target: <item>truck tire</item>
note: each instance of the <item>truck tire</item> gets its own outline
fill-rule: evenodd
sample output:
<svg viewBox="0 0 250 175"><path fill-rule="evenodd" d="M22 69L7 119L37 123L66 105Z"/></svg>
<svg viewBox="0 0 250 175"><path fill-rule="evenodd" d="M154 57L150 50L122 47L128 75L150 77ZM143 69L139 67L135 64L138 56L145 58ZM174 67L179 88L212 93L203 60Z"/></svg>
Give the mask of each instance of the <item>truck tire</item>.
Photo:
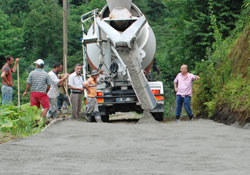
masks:
<svg viewBox="0 0 250 175"><path fill-rule="evenodd" d="M105 122L109 122L109 115L103 115L105 116L101 116L102 121Z"/></svg>
<svg viewBox="0 0 250 175"><path fill-rule="evenodd" d="M152 113L153 116L155 120L159 121L163 121L164 117L164 113L162 112L160 113Z"/></svg>

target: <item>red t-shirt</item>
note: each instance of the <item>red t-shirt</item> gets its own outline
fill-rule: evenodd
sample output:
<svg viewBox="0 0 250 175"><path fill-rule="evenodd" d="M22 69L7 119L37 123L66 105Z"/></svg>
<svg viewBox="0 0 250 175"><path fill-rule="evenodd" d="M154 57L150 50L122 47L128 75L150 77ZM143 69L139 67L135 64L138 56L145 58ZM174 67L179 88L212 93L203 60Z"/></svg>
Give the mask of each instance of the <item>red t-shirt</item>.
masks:
<svg viewBox="0 0 250 175"><path fill-rule="evenodd" d="M8 66L7 67L6 65L2 67L1 71L6 73L6 77L7 79L10 84L9 86L13 86L13 82L12 75L13 70ZM2 80L2 84L7 85L5 81Z"/></svg>

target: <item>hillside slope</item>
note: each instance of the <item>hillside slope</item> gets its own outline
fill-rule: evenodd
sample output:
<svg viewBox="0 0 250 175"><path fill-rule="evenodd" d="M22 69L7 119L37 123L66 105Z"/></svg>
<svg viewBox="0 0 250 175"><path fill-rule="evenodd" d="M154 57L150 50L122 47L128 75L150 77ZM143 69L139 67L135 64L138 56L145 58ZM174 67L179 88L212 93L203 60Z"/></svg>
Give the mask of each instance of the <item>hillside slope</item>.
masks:
<svg viewBox="0 0 250 175"><path fill-rule="evenodd" d="M201 74L202 80L196 84L194 90L193 107L196 115L215 120L227 124L231 124L236 122L243 126L247 123L250 123L250 53L250 27L248 24L242 31L238 32L221 43L212 55L210 60L209 60L200 67L204 69Z"/></svg>

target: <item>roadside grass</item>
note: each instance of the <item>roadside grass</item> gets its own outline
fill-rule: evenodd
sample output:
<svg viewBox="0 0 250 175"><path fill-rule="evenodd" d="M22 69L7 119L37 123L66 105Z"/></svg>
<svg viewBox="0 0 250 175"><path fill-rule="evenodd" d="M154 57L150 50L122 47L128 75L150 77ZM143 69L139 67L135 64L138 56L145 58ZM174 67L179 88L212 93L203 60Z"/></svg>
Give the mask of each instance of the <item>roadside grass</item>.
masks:
<svg viewBox="0 0 250 175"><path fill-rule="evenodd" d="M12 140L14 140L18 138L18 137L12 135L8 133L0 133L0 144L6 143Z"/></svg>
<svg viewBox="0 0 250 175"><path fill-rule="evenodd" d="M13 105L1 106L0 107L0 143L4 143L17 138L21 138L38 133L46 126L45 120L44 119L40 117L40 112L42 111L36 108L38 107L32 107L28 104L24 104L19 107Z"/></svg>

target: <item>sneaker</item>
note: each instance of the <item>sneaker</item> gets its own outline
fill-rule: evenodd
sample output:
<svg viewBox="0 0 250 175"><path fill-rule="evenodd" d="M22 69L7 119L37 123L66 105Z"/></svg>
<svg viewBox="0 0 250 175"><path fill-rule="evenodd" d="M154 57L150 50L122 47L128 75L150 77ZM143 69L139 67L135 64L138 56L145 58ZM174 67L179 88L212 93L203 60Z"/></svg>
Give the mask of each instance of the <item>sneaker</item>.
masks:
<svg viewBox="0 0 250 175"><path fill-rule="evenodd" d="M180 119L176 119L176 123L179 123L180 121Z"/></svg>

